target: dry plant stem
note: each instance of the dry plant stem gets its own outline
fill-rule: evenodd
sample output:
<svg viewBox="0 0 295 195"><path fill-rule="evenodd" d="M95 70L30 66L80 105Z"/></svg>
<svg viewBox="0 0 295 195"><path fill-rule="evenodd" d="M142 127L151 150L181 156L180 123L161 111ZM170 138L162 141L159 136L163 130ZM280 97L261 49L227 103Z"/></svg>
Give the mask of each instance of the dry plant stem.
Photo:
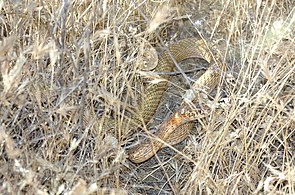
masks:
<svg viewBox="0 0 295 195"><path fill-rule="evenodd" d="M187 113L196 112L194 109L187 105L187 103L183 101L181 108L167 120L163 122L159 129L155 134L155 137L171 145L177 144L187 137L191 130L192 126L191 121L197 117L192 118L187 116ZM188 39L182 40L174 44L169 47L169 52L164 53L160 58L159 65L165 67L172 67L174 62L171 59L170 54L174 57L175 61L179 62L185 59L195 57L202 58L210 62L211 60L211 55L204 41L196 38L192 39ZM212 63L208 70L197 80L193 86L193 95L185 101L195 102L197 98L195 93L200 90L209 93L219 82L221 73L224 68L220 63ZM152 157L163 145L163 142L156 141L151 139L148 139L128 151L129 159L135 163L140 163L145 161ZM158 89L159 87L152 88L146 92L148 92L145 97L145 104L149 109L142 111L151 118L156 110L161 98L166 88L167 82L165 82L165 89L162 83L163 87L160 92L152 89ZM151 101L153 101L152 108L149 106Z"/></svg>

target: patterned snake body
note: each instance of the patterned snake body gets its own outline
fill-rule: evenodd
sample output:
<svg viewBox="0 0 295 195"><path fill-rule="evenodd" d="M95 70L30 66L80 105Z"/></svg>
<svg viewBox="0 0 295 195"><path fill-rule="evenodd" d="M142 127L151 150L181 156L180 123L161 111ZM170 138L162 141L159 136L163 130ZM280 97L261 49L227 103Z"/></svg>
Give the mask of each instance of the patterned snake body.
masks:
<svg viewBox="0 0 295 195"><path fill-rule="evenodd" d="M195 38L190 39L185 39L173 44L169 47L169 51L164 52L159 58L158 64L152 72L168 73L172 72L174 68L174 61L170 58L169 52L173 56L174 60L178 63L186 59L193 58L202 58L209 62L211 58L209 53L203 40ZM148 123L153 116L157 109L163 95L167 88L167 85L170 78L170 74L164 74L160 76L164 80L158 83L150 86L145 90L143 99L140 104L140 113L131 117L134 122L138 124L142 124L142 118L145 123ZM201 47L197 47L201 45Z"/></svg>
<svg viewBox="0 0 295 195"><path fill-rule="evenodd" d="M158 130L153 136L163 141L152 138L145 140L141 143L128 151L128 156L131 161L135 163L140 163L145 161L150 158L162 147L165 142L171 145L177 144L186 138L190 132L193 125L190 121L195 120L199 111L194 110L184 102L183 102L179 109L170 117L161 124ZM207 71L195 82L192 89L195 93L200 90L204 91L208 93L218 84L221 73L221 68L215 63L211 63L211 54L203 40L196 38L192 38L190 39L185 39L171 45L168 50L161 55L157 67L153 70L156 72L171 72L174 66L174 62L171 57L172 55L176 63L177 63L189 58L200 58L204 59L211 64ZM141 110L140 115L132 117L139 125L141 121L148 122L154 114L167 87L167 82L170 76L167 74L162 76L165 80L147 88L141 104ZM186 100L195 103L196 99L195 94L191 97L187 96Z"/></svg>
<svg viewBox="0 0 295 195"><path fill-rule="evenodd" d="M185 107L180 109L161 124L159 129L154 135L155 138L148 139L143 142L139 145L133 148L128 151L129 157L130 160L135 163L140 163L145 161L153 156L158 150L162 148L165 142L168 142L169 145L173 145L181 141L186 138L188 134L192 127L190 121L197 119L198 116L196 111L187 111ZM176 130L178 135L178 136L173 137L171 141L170 135L172 135ZM157 140L157 138L163 140L161 141ZM180 130L185 129L185 132Z"/></svg>

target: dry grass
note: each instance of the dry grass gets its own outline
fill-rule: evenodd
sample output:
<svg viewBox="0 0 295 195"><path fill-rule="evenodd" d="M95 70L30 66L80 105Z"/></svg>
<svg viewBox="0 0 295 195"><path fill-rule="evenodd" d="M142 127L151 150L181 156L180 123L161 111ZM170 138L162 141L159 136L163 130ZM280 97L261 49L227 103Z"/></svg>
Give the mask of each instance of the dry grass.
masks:
<svg viewBox="0 0 295 195"><path fill-rule="evenodd" d="M294 28L295 24L295 4L292 0L246 1L218 0L162 1L109 1L105 0L83 1L45 1L0 1L0 62L1 66L0 85L0 194L7 194L90 194L171 194L253 194L295 194L295 52ZM141 63L136 63L143 53L140 49L144 40L159 48L164 48L160 41L168 44L183 38L196 36L199 32L208 40L220 46L220 51L228 65L228 70L220 86L213 95L219 108L208 115L202 125L196 125L194 132L183 144L175 147L180 150L176 155L172 149L163 149L152 159L139 165L132 164L127 158L126 149L137 137L136 131L128 128L128 121L123 116L135 106L142 90ZM162 119L166 117L165 113L176 103L171 101L171 93L164 98L162 107L169 107L157 114ZM113 117L116 122L115 128L109 129L105 126ZM180 85L176 81L170 88Z"/></svg>

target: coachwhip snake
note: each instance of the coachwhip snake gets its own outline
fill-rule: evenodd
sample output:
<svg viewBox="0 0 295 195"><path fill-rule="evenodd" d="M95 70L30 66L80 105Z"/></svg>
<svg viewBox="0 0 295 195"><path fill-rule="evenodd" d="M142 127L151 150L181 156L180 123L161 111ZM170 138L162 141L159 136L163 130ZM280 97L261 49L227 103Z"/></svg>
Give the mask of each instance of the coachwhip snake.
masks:
<svg viewBox="0 0 295 195"><path fill-rule="evenodd" d="M201 90L208 93L215 88L219 81L221 73L224 68L225 67L216 61L212 62L211 54L204 41L198 38L191 38L189 39L185 39L171 45L168 50L161 55L157 67L153 70L156 72L172 72L174 65L172 58L172 56L177 63L189 58L201 58L210 63L210 66L206 72L196 81L192 87L193 92L193 96L189 98L191 103L196 103L196 92ZM187 101L183 101L179 109L160 125L159 129L154 135L156 138L148 138L136 146L128 150L128 156L131 161L135 163L140 163L145 161L152 157L157 151L163 147L164 143L168 143L169 145L173 145L179 143L187 137L191 130L193 125L190 121L195 120L198 116L200 110L195 109L188 104ZM141 116L144 122L148 122L154 114L167 87L167 82L170 76L168 74L161 77L166 80L161 82L160 82L146 89L145 94L142 101L141 112L139 116ZM140 118L135 116L132 118L139 124ZM162 141L157 140L158 137Z"/></svg>

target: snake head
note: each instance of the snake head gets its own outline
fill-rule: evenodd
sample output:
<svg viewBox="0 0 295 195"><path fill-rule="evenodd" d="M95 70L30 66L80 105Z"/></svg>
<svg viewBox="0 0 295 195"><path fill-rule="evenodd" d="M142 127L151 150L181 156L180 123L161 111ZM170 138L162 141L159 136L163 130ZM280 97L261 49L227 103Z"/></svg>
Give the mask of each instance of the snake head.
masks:
<svg viewBox="0 0 295 195"><path fill-rule="evenodd" d="M210 112L210 108L207 106L203 105L201 106L199 105L194 108L192 108L188 106L184 106L184 107L180 109L180 111L175 114L175 117L178 117L182 119L184 123L185 122L192 121L197 119L199 118L203 118L205 115L205 113L209 113Z"/></svg>

